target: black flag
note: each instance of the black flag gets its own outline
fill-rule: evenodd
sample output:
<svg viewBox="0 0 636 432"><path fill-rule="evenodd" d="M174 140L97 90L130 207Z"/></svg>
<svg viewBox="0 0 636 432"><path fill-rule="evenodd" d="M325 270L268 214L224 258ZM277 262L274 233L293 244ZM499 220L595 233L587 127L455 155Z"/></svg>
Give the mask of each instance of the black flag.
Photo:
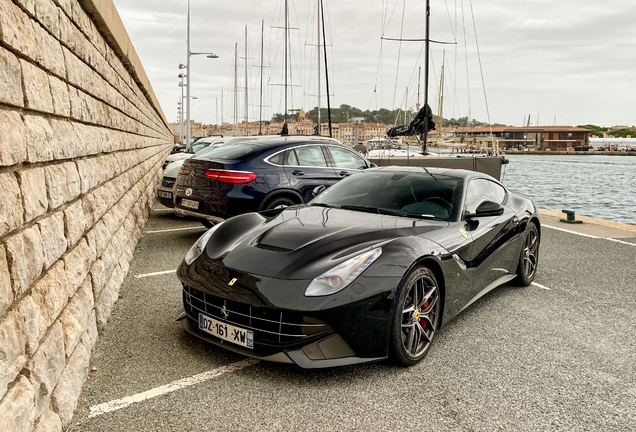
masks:
<svg viewBox="0 0 636 432"><path fill-rule="evenodd" d="M425 105L418 113L414 120L408 125L399 126L392 128L387 131L387 136L390 137L403 136L418 135L425 132L425 119L428 118L428 125L427 132L435 129L435 124L432 117L432 111L429 105Z"/></svg>

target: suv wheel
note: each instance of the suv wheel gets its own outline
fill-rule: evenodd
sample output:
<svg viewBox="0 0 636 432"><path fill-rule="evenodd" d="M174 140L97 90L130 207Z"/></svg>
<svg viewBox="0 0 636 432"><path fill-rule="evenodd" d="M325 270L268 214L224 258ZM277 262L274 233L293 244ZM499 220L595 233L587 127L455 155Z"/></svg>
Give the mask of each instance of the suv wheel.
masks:
<svg viewBox="0 0 636 432"><path fill-rule="evenodd" d="M291 206L296 204L292 199L286 196L278 196L280 197L275 197L266 202L266 203L261 210L266 210L279 209Z"/></svg>

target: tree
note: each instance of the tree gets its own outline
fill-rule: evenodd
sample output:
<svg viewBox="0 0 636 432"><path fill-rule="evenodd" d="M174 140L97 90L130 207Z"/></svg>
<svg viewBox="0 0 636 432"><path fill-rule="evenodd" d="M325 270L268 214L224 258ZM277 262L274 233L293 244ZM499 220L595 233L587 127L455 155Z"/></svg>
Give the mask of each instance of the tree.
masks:
<svg viewBox="0 0 636 432"><path fill-rule="evenodd" d="M636 130L629 128L620 128L622 129L611 130L610 132L613 136L622 138L626 138L629 134L632 138L636 137Z"/></svg>
<svg viewBox="0 0 636 432"><path fill-rule="evenodd" d="M342 104L338 107L331 108L332 123L347 123L351 118L358 117L363 117L366 123L379 123L387 125L401 125L409 122L413 119L413 115L409 112L405 113L403 109L390 110L382 107L378 110L363 110L346 104ZM458 119L444 119L443 123L445 127L455 128L456 127L467 127L470 119L466 116ZM306 117L317 124L318 116L318 108L314 107L306 112ZM324 124L328 122L328 109L322 106L320 111L321 121ZM284 122L284 114L278 113L272 117L272 122ZM488 123L472 120L472 126L488 126ZM439 117L435 116L435 122L439 121ZM496 123L494 126L505 126ZM298 110L290 110L291 113Z"/></svg>
<svg viewBox="0 0 636 432"><path fill-rule="evenodd" d="M279 123L284 121L285 117L284 114L280 113L277 113L272 116L271 122Z"/></svg>
<svg viewBox="0 0 636 432"><path fill-rule="evenodd" d="M590 130L590 135L593 136L603 137L604 136L604 132L608 132L608 128L589 124L587 125L582 125L576 126L583 129L584 129Z"/></svg>

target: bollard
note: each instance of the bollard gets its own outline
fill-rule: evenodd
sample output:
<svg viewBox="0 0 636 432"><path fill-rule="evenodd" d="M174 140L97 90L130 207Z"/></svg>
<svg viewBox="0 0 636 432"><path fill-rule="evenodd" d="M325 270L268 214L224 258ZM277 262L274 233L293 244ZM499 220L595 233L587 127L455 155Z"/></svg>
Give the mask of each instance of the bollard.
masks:
<svg viewBox="0 0 636 432"><path fill-rule="evenodd" d="M572 224L580 224L583 222L575 219L575 211L567 210L563 210L561 211L567 215L567 219L560 219L560 223L561 222Z"/></svg>

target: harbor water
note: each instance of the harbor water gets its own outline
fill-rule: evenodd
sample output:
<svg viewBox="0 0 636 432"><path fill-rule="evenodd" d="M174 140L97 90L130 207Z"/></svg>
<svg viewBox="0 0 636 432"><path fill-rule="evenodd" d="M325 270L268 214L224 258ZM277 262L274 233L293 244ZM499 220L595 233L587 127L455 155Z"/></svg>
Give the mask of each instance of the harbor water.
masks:
<svg viewBox="0 0 636 432"><path fill-rule="evenodd" d="M510 162L502 168L502 181L510 190L531 197L538 207L558 211L566 209L575 211L577 215L581 215L628 224L636 225L636 157L581 155L506 155Z"/></svg>

